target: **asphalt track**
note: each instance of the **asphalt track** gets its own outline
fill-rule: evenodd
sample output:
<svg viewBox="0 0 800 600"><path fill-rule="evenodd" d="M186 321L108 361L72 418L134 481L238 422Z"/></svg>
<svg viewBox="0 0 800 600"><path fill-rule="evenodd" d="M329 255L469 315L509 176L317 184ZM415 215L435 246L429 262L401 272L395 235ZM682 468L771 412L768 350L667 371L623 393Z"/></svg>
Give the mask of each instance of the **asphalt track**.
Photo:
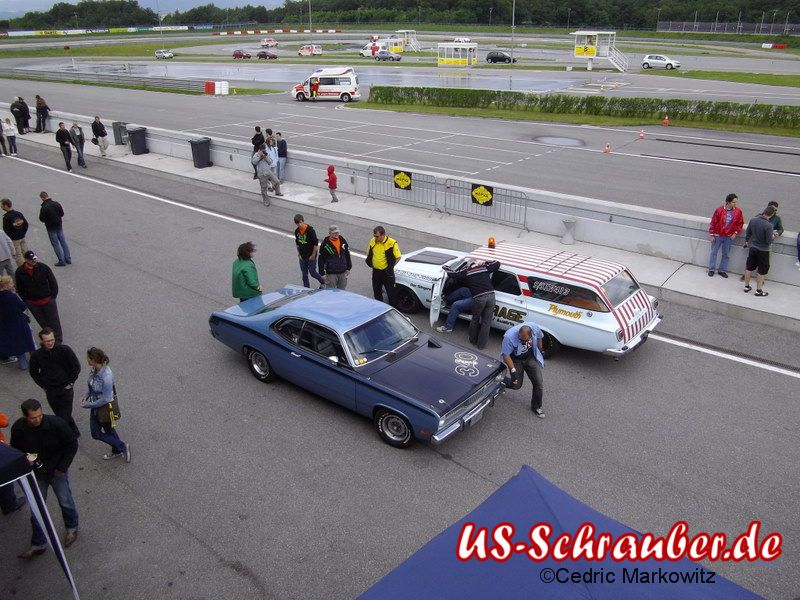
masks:
<svg viewBox="0 0 800 600"><path fill-rule="evenodd" d="M256 198L220 197L217 192L91 160L87 171L65 174L59 152L42 149L33 162L0 159L3 192L32 220L29 241L44 262L53 262L46 236L35 217L42 188L64 204L74 265L55 271L61 285L59 303L67 341L77 352L96 344L109 352L124 407L120 433L135 451L132 465L102 462L103 445L84 436L70 475L81 518L81 535L67 553L84 598L142 599L231 598L352 599L431 538L478 504L527 463L577 498L640 531L666 532L676 520L687 519L692 531L724 531L731 539L757 518L765 531L783 534L783 556L775 562L705 565L766 597L785 598L795 594L800 552L795 499L800 495L800 453L793 437L800 423L796 377L777 372L764 358L786 357L797 368L790 334L668 304L661 333L719 346L718 353L653 339L620 363L586 352L566 350L546 365L545 421L534 418L528 409L530 386L509 394L476 426L438 448L420 445L402 453L379 442L369 422L283 382L263 385L250 376L241 358L212 339L207 330L208 312L230 304L229 271L236 245L249 238L257 244L256 264L266 288L300 280L290 231L292 210L262 207ZM28 517L23 511L3 520L1 597L54 598L67 594L51 552L27 565L14 558L28 544ZM14 416L19 399L42 395L26 374L4 367L0 381L0 409ZM368 270L357 259L349 289L369 293ZM358 250L368 240L368 228L346 227L342 232ZM732 361L730 351L747 351L749 364ZM501 336L492 334L488 352L497 353ZM58 529L62 528L53 496L49 502ZM452 339L465 343L465 327L460 325ZM79 426L87 432L86 416L77 408ZM412 319L427 331L427 314ZM406 253L417 246L399 240Z"/></svg>
<svg viewBox="0 0 800 600"><path fill-rule="evenodd" d="M160 94L41 82L10 81L9 93L31 98L37 93L46 98L52 108L87 115L101 114L106 123L117 120L248 142L256 123L283 133L291 148L466 178L571 194L649 208L708 217L729 192L738 193L746 218L756 214L771 200L779 201L786 228L794 230L800 222L800 199L797 194L800 177L800 142L794 138L668 128L656 124L644 127L645 139L639 139L639 128L595 127L361 110L334 103L297 103L286 95L250 96L219 98ZM610 143L611 154L602 151Z"/></svg>

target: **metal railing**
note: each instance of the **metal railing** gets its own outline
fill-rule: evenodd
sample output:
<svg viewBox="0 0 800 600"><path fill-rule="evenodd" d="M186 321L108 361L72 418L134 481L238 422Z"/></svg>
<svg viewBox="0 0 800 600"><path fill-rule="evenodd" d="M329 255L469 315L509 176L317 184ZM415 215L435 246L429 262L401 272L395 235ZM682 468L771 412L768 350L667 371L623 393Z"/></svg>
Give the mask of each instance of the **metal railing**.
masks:
<svg viewBox="0 0 800 600"><path fill-rule="evenodd" d="M615 47L612 47L610 50L609 60L616 68L622 72L627 72L629 64L628 57L622 52Z"/></svg>
<svg viewBox="0 0 800 600"><path fill-rule="evenodd" d="M491 186L484 184L455 179L447 179L444 185L445 213L452 214L489 221L529 230L527 223L527 210L528 198L526 194L520 191Z"/></svg>
<svg viewBox="0 0 800 600"><path fill-rule="evenodd" d="M423 207L434 212L441 210L437 203L437 194L439 190L439 185L435 177L427 174L418 173L407 170L393 169L371 165L368 169L368 198L387 200Z"/></svg>
<svg viewBox="0 0 800 600"><path fill-rule="evenodd" d="M192 91L204 91L204 82L199 80L191 80L160 77L147 77L118 74L103 74L74 71L67 72L41 71L16 68L18 69L0 69L0 76L23 77L27 79L55 80L60 81L77 81L95 83L103 83L133 86L146 86L156 88L165 88Z"/></svg>

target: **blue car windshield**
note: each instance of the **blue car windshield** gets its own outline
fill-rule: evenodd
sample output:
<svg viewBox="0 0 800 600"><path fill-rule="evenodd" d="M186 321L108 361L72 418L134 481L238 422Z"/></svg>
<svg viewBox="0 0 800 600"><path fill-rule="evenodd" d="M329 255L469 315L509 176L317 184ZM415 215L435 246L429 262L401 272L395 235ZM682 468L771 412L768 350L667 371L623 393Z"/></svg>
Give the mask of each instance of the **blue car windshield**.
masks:
<svg viewBox="0 0 800 600"><path fill-rule="evenodd" d="M393 309L351 330L345 334L345 340L354 360L356 366L361 365L395 351L401 346L419 335L417 328L398 312Z"/></svg>

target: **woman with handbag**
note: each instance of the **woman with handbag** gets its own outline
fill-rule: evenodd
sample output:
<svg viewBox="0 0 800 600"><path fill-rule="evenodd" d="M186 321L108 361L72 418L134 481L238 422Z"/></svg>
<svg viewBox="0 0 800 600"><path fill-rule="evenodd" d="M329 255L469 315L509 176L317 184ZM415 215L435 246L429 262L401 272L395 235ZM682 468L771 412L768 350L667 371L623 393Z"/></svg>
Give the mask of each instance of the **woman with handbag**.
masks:
<svg viewBox="0 0 800 600"><path fill-rule="evenodd" d="M81 398L81 406L90 410L90 425L91 437L111 446L111 451L103 455L103 460L109 460L123 456L128 464L131 460L130 445L123 442L119 437L115 428L119 413L113 379L113 374L108 365L109 359L105 352L92 346L87 352L87 362L91 368L86 395Z"/></svg>

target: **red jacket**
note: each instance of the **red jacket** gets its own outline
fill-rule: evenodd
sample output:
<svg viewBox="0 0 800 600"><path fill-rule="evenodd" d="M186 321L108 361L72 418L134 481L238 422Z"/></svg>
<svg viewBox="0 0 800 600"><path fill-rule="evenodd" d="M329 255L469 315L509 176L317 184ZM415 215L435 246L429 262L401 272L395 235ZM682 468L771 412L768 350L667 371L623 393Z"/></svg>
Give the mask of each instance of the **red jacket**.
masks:
<svg viewBox="0 0 800 600"><path fill-rule="evenodd" d="M709 230L711 234L729 237L740 233L743 229L744 225L743 214L740 208L733 208L733 218L727 228L725 225L726 210L724 206L720 206L715 211L711 219Z"/></svg>
<svg viewBox="0 0 800 600"><path fill-rule="evenodd" d="M333 190L337 190L337 177L334 171L334 166L331 165L327 167L328 178L323 180L328 183L329 189Z"/></svg>

